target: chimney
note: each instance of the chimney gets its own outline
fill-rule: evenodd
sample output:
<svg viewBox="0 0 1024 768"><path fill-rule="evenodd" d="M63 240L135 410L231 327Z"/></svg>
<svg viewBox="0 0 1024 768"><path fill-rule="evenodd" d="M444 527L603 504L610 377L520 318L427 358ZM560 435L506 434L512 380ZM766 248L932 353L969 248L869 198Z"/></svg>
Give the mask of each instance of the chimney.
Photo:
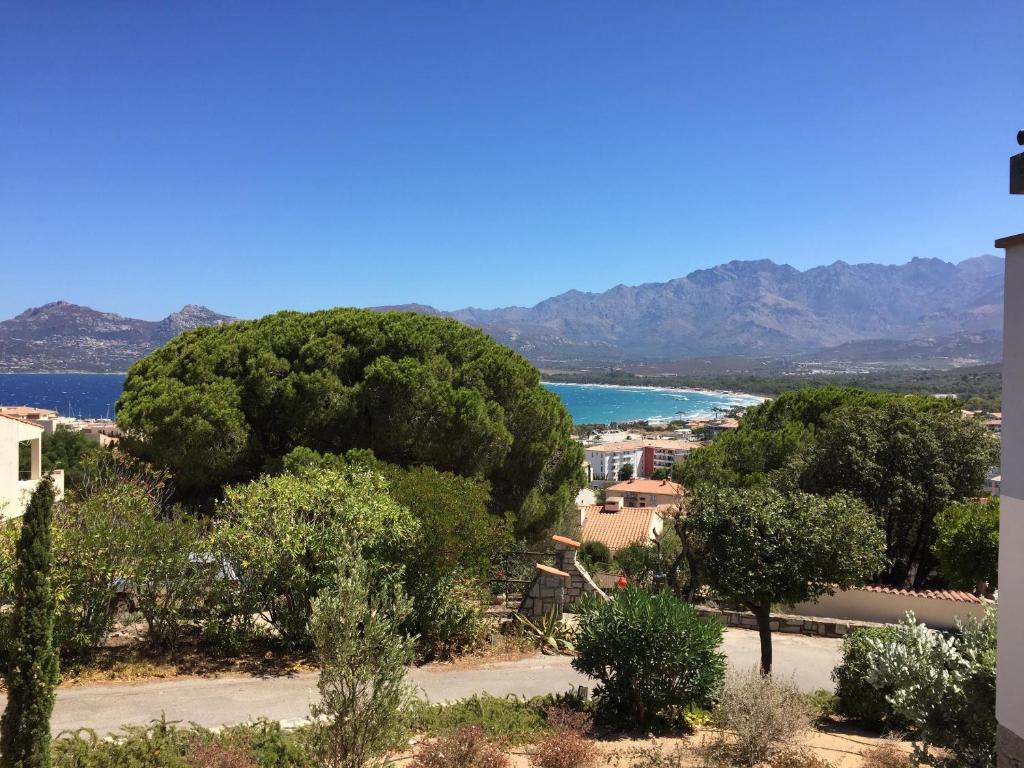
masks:
<svg viewBox="0 0 1024 768"><path fill-rule="evenodd" d="M603 512L608 513L616 513L620 511L620 500L618 499L605 500Z"/></svg>

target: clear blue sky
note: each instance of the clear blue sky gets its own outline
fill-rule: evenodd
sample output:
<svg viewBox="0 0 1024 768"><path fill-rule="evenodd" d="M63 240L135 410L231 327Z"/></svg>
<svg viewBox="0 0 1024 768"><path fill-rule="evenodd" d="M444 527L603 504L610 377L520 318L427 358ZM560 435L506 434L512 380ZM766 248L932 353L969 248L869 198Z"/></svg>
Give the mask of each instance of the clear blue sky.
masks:
<svg viewBox="0 0 1024 768"><path fill-rule="evenodd" d="M1020 44L1024 4L1013 2L606 2L281 2L57 3L0 1L0 267L17 289L0 291L0 318L60 298L138 317L158 318L190 301L246 318L277 310L419 301L443 308L529 304L571 288L600 291L615 284L665 280L732 259L768 258L802 268L835 260L899 263L919 255L956 261L991 251L993 238L1024 230L1024 199L1007 196L1007 161L1024 120L1024 83Z"/></svg>

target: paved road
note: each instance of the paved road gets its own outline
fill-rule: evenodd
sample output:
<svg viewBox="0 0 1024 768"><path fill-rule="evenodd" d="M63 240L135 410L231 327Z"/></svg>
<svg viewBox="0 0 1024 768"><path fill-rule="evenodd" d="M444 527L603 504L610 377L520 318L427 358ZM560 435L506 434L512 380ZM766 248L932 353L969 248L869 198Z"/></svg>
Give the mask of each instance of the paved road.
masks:
<svg viewBox="0 0 1024 768"><path fill-rule="evenodd" d="M305 717L316 692L316 673L271 677L184 678L146 683L117 683L60 688L52 721L54 732L90 727L102 735L116 730L123 724L143 724L165 713L168 719L193 722L210 727L248 721L260 717L291 722ZM458 668L435 665L413 670L411 677L429 701L445 702L484 692L499 696L513 694L528 696L564 691L593 682L573 670L567 657L536 656L521 660ZM773 645L776 675L792 675L803 690L832 687L830 672L840 659L840 640L776 634ZM755 667L760 656L757 632L730 628L725 635L724 649L733 668ZM6 706L6 699L0 695L0 707Z"/></svg>

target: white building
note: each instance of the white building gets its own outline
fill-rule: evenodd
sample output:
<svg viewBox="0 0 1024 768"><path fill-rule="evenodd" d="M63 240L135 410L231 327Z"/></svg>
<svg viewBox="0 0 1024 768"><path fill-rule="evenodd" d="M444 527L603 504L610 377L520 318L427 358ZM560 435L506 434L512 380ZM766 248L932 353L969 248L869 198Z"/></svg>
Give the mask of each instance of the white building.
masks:
<svg viewBox="0 0 1024 768"><path fill-rule="evenodd" d="M42 444L43 426L9 416L0 414L0 518L8 518L22 515L35 488L42 479ZM55 470L53 474L53 481L59 498L63 496L64 479L62 470ZM19 460L21 445L26 443L29 448L29 466L22 470Z"/></svg>
<svg viewBox="0 0 1024 768"><path fill-rule="evenodd" d="M591 468L591 476L593 480L617 480L619 469L628 464L632 466L635 474L640 471L643 458L643 443L639 440L599 444L585 447L586 460Z"/></svg>
<svg viewBox="0 0 1024 768"><path fill-rule="evenodd" d="M1024 766L1024 654L1020 645L1024 634L1024 550L1024 233L996 241L996 247L1006 248L1004 306L1003 396L999 578L999 606L997 680L998 766Z"/></svg>

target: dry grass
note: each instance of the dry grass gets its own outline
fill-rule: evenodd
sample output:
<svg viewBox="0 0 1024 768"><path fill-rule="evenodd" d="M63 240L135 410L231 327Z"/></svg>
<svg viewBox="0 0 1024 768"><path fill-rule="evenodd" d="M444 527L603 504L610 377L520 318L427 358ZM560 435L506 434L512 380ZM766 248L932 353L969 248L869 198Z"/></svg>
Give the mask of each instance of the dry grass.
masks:
<svg viewBox="0 0 1024 768"><path fill-rule="evenodd" d="M480 726L464 726L447 735L421 746L411 764L411 768L507 768L511 765L509 759L500 748L490 742Z"/></svg>
<svg viewBox="0 0 1024 768"><path fill-rule="evenodd" d="M861 752L865 768L912 768L913 763L908 754L893 740L888 740L868 748Z"/></svg>
<svg viewBox="0 0 1024 768"><path fill-rule="evenodd" d="M215 744L196 745L190 752L187 759L189 765L198 768L259 768L259 764L243 750L237 748Z"/></svg>
<svg viewBox="0 0 1024 768"><path fill-rule="evenodd" d="M530 764L536 768L592 768L597 764L598 754L594 744L576 731L562 729L550 734L536 744L530 756Z"/></svg>
<svg viewBox="0 0 1024 768"><path fill-rule="evenodd" d="M811 730L813 715L808 709L805 697L792 681L763 675L756 668L746 672L730 674L726 680L718 706L714 713L715 724L728 732L706 744L706 761L709 765L752 766L768 761L777 753L798 743Z"/></svg>

